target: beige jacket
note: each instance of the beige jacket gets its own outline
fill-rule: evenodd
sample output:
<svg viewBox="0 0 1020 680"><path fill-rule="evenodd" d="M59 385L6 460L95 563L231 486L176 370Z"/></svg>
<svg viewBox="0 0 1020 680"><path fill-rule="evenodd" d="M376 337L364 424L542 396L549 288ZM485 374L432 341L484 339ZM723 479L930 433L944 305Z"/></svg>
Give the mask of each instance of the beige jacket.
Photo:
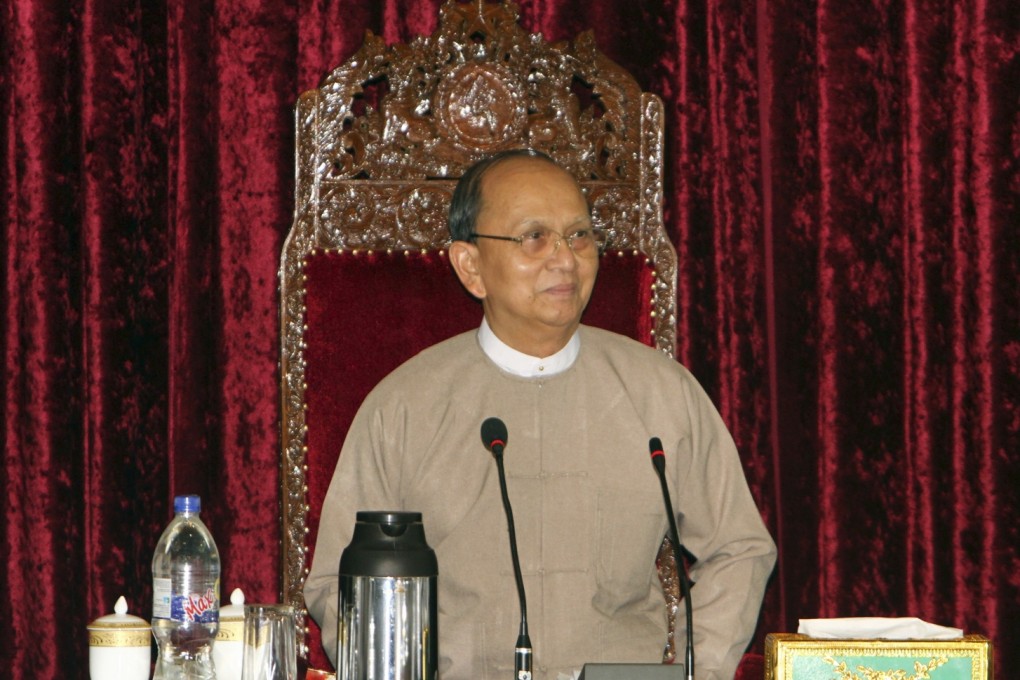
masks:
<svg viewBox="0 0 1020 680"><path fill-rule="evenodd" d="M555 680L558 673L571 673L587 662L659 662L666 640L666 611L654 561L667 526L661 490L647 451L649 437L661 437L667 457L667 472L683 543L699 560L692 572L697 678L730 680L755 627L764 589L775 560L775 548L750 495L733 441L707 396L686 369L659 352L621 336L582 325L580 354L572 367L550 378L525 379L502 372L482 352L472 331L429 348L393 372L368 396L352 424L326 498L305 597L311 614L322 627L325 648L335 655L338 563L358 510L409 510L422 512L426 535L439 560L440 675L445 680L505 679L512 676L519 609L495 461L480 442L480 423L488 416L499 416L509 427L505 463L525 584L536 677Z"/></svg>

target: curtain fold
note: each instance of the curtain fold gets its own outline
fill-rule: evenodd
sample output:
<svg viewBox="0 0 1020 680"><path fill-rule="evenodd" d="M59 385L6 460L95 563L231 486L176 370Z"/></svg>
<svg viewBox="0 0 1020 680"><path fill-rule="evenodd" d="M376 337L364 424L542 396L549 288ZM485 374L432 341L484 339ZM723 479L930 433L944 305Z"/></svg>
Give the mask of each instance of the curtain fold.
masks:
<svg viewBox="0 0 1020 680"><path fill-rule="evenodd" d="M1001 678L1020 658L1020 355L1020 4L1004 0L521 0L521 24L551 40L568 40L590 27L600 48L666 102L666 222L680 255L679 355L710 392L739 445L753 494L780 547L780 562L766 596L758 634L796 629L797 618L864 615L917 616L992 637ZM224 562L223 598L240 585L250 601L276 601L279 589L278 256L293 210L293 103L358 49L368 29L390 44L435 30L441 0L184 1L10 0L0 13L0 210L3 216L4 461L0 473L7 500L0 527L3 558L0 664L14 677L87 677L87 625L125 594L132 614L151 616L151 555L177 493L199 493Z"/></svg>
<svg viewBox="0 0 1020 680"><path fill-rule="evenodd" d="M39 657L33 651L37 634L29 611L45 611L52 644L74 648L74 630L53 627L53 613L62 610L85 612L85 592L38 587L39 583L66 583L85 572L83 546L87 538L81 522L65 526L65 517L82 517L83 423L80 417L84 395L70 388L79 383L82 367L81 287L77 279L79 231L73 226L79 200L74 178L81 173L76 131L81 124L71 103L74 93L62 76L62 54L74 48L74 38L62 30L71 13L61 7L31 7L13 16L6 9L3 42L6 53L14 43L20 47L6 62L5 71L38 72L38 77L12 82L5 73L3 85L4 138L3 182L4 340L4 460L2 483L6 498L0 545L7 567L2 585L4 620L2 634L13 663L25 666ZM53 676L57 670L56 660L40 659L39 669ZM10 122L18 110L27 110L16 129ZM50 129L67 129L67 136L50 135Z"/></svg>

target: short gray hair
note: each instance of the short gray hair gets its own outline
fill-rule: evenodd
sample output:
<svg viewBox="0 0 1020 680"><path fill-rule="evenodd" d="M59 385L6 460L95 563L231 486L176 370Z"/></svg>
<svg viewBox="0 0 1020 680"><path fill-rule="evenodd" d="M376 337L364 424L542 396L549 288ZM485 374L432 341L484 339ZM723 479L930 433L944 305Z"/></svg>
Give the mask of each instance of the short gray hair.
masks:
<svg viewBox="0 0 1020 680"><path fill-rule="evenodd" d="M478 161L468 168L457 184L450 204L448 225L451 241L472 241L482 204L481 186L485 174L494 167L505 161L517 158L532 158L545 161L555 166L560 167L552 158L543 152L528 148L519 148L498 152Z"/></svg>

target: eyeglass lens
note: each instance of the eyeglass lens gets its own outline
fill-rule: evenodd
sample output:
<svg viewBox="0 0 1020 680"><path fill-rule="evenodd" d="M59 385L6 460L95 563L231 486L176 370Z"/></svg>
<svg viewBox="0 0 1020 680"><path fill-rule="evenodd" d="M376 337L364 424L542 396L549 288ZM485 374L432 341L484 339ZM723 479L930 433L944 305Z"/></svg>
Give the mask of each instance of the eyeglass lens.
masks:
<svg viewBox="0 0 1020 680"><path fill-rule="evenodd" d="M531 257L542 258L549 256L557 249L561 240L566 241L569 248L576 253L583 253L595 245L600 245L597 233L591 229L580 229L563 236L556 232L546 229L541 229L522 235L520 243L525 254Z"/></svg>

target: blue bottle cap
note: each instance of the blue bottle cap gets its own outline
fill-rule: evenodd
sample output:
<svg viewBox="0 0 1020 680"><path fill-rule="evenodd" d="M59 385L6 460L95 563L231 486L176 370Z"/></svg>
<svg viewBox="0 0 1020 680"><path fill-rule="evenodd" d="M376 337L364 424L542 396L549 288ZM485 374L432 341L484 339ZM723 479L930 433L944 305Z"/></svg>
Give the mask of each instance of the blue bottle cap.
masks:
<svg viewBox="0 0 1020 680"><path fill-rule="evenodd" d="M183 496L176 496L174 500L174 513L199 513L201 509L201 503L199 495L185 495Z"/></svg>

